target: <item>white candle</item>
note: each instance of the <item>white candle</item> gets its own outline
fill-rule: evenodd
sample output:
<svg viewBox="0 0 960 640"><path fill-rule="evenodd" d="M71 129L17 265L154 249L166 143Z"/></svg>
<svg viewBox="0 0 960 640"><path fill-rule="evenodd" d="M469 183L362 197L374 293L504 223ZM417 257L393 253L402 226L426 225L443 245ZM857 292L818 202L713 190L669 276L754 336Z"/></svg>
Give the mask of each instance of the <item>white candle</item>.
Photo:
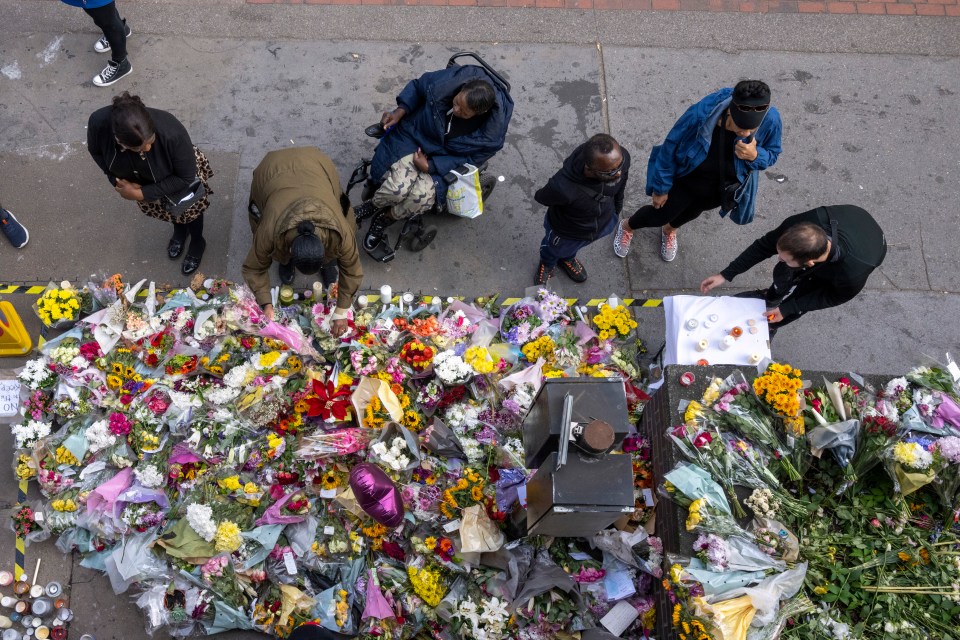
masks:
<svg viewBox="0 0 960 640"><path fill-rule="evenodd" d="M715 323L719 320L719 316L716 314L711 314L708 318L711 322Z"/></svg>
<svg viewBox="0 0 960 640"><path fill-rule="evenodd" d="M699 324L699 323L696 319L692 318L686 321L685 325L688 330L692 330L696 329Z"/></svg>
<svg viewBox="0 0 960 640"><path fill-rule="evenodd" d="M752 364L757 364L759 363L761 359L761 355L757 353L754 353L749 356L749 363Z"/></svg>
<svg viewBox="0 0 960 640"><path fill-rule="evenodd" d="M380 289L380 299L383 304L389 304L392 300L392 288L388 285L383 285Z"/></svg>
<svg viewBox="0 0 960 640"><path fill-rule="evenodd" d="M620 303L619 299L616 295L611 295L607 300L608 306L612 309L617 307Z"/></svg>
<svg viewBox="0 0 960 640"><path fill-rule="evenodd" d="M412 303L414 300L414 296L411 292L407 292L403 294L403 300L408 306L409 307Z"/></svg>
<svg viewBox="0 0 960 640"><path fill-rule="evenodd" d="M733 336L727 335L722 340L719 345L721 350L727 350L735 344L735 339Z"/></svg>
<svg viewBox="0 0 960 640"><path fill-rule="evenodd" d="M709 345L708 341L706 339L702 339L697 343L696 347L697 351L702 352L706 351Z"/></svg>

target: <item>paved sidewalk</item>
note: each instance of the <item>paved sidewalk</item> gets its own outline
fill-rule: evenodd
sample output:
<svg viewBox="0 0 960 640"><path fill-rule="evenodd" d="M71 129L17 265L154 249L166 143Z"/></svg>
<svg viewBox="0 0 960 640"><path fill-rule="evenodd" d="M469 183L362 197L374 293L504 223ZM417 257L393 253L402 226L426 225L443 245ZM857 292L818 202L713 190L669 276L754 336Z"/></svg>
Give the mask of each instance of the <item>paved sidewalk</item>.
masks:
<svg viewBox="0 0 960 640"><path fill-rule="evenodd" d="M630 0L245 0L251 4L379 5L416 6L465 6L555 9L583 9L649 11L694 11L748 13L819 13L842 14L917 16L960 16L960 0L902 0L896 1L870 0Z"/></svg>

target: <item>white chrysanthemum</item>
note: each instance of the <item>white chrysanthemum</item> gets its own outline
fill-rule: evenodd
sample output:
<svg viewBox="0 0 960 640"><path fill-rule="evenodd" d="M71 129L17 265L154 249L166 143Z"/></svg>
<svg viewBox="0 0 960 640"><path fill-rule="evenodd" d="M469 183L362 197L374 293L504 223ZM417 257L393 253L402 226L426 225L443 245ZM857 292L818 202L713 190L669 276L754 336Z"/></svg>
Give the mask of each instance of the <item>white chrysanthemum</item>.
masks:
<svg viewBox="0 0 960 640"><path fill-rule="evenodd" d="M116 444L116 436L111 433L109 429L109 422L106 420L100 420L95 422L86 429L85 436L90 452L95 453Z"/></svg>
<svg viewBox="0 0 960 640"><path fill-rule="evenodd" d="M31 420L24 424L12 425L11 430L16 440L16 448L22 448L31 447L35 445L42 439L48 436L51 431L50 424L41 421Z"/></svg>
<svg viewBox="0 0 960 640"><path fill-rule="evenodd" d="M162 473L152 465L138 467L134 472L135 476L140 484L148 488L158 488L165 484L166 479Z"/></svg>
<svg viewBox="0 0 960 640"><path fill-rule="evenodd" d="M216 534L217 526L212 517L212 508L207 505L195 503L187 506L187 512L186 516L189 526L202 538L208 542L212 542Z"/></svg>
<svg viewBox="0 0 960 640"><path fill-rule="evenodd" d="M241 388L254 378L254 370L249 364L245 363L234 368L227 372L223 379L224 383L230 387Z"/></svg>

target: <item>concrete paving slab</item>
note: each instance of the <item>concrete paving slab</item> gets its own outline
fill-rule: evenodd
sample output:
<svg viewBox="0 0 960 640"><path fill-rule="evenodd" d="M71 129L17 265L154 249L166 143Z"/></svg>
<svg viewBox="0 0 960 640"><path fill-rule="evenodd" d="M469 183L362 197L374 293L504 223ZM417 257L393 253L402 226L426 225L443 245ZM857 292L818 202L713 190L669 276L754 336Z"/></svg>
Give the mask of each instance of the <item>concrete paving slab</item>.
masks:
<svg viewBox="0 0 960 640"><path fill-rule="evenodd" d="M839 64L834 56L761 52L730 55L693 50L631 49L614 47L603 49L612 132L645 160L651 146L659 143L692 100L746 76L767 80L784 122L783 151L776 165L762 173L756 221L741 228L710 213L681 230L678 260L666 267L656 258L658 239L655 231L638 236L640 251L629 258L633 288L694 288L704 276L720 270L755 238L778 225L785 216L824 204L854 203L868 210L884 228L891 248L881 271L869 282L871 287L908 290L927 289L958 291L960 273L947 265L956 261L940 238L951 237L945 217L933 214L960 197L955 150L960 142L952 106L960 67L956 59L898 56L848 56ZM634 179L632 207L649 202L642 194L642 171ZM750 274L736 281L743 286L767 284L767 275ZM933 252L922 250L929 244L938 246Z"/></svg>
<svg viewBox="0 0 960 640"><path fill-rule="evenodd" d="M15 212L31 234L28 246L16 252L5 246L0 256L0 282L41 282L67 280L82 282L93 273L121 273L129 282L148 277L158 282L184 286L191 280L180 273L180 261L166 259L166 246L172 232L172 225L142 215L136 205L119 197L89 155L83 142L28 148L12 154L0 154L0 172L6 206ZM230 233L234 211L233 193L237 179L238 154L209 151L208 156L215 173L211 181L211 206L205 217L207 248L200 268L207 274L226 274Z"/></svg>

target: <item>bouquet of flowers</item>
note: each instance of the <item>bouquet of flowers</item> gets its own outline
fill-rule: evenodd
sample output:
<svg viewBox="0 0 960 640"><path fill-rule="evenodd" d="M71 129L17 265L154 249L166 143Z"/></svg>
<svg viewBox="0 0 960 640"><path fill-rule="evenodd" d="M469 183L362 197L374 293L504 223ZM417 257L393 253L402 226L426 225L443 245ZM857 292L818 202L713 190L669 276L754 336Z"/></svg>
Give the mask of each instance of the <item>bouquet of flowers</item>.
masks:
<svg viewBox="0 0 960 640"><path fill-rule="evenodd" d="M521 346L543 334L547 327L543 322L539 306L533 299L525 298L510 306L501 317L500 334L504 341L517 346Z"/></svg>
<svg viewBox="0 0 960 640"><path fill-rule="evenodd" d="M960 437L948 436L937 440L933 453L933 465L936 475L933 485L943 507L947 508L948 516L945 522L949 525L955 521L957 511L960 510Z"/></svg>
<svg viewBox="0 0 960 640"><path fill-rule="evenodd" d="M416 373L421 373L428 370L432 362L435 352L433 348L418 339L414 339L404 344L400 351L399 357L405 363Z"/></svg>
<svg viewBox="0 0 960 640"><path fill-rule="evenodd" d="M600 307L599 313L593 317L593 323L599 330L598 336L601 341L605 341L610 339L628 335L631 331L637 328L637 324L630 314L629 309L622 304L612 308L607 304L605 304Z"/></svg>
<svg viewBox="0 0 960 640"><path fill-rule="evenodd" d="M68 281L64 281L58 286L51 282L33 305L34 310L40 320L46 327L59 328L76 322L80 318L81 309L89 308L90 302L89 294L83 294L71 285Z"/></svg>
<svg viewBox="0 0 960 640"><path fill-rule="evenodd" d="M894 483L896 492L903 496L907 496L933 481L936 476L933 467L933 455L923 443L917 439L898 442L892 446L885 460L885 465Z"/></svg>
<svg viewBox="0 0 960 640"><path fill-rule="evenodd" d="M434 372L437 377L444 385L453 386L466 384L474 375L474 369L464 361L462 357L456 354L456 352L447 350L440 353L435 356L433 362Z"/></svg>

